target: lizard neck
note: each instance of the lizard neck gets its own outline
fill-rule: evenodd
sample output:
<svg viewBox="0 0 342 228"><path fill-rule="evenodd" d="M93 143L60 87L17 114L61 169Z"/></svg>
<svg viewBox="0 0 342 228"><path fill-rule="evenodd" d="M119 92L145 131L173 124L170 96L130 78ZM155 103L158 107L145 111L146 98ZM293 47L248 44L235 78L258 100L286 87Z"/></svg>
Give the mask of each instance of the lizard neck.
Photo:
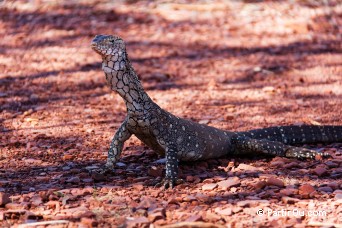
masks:
<svg viewBox="0 0 342 228"><path fill-rule="evenodd" d="M120 56L115 62L115 57L108 58L104 58L102 64L102 68L105 73L106 79L112 90L115 91L124 99L126 106L128 114L132 116L139 116L143 115L153 102L146 92L144 90L131 64L127 58L126 61L120 61Z"/></svg>

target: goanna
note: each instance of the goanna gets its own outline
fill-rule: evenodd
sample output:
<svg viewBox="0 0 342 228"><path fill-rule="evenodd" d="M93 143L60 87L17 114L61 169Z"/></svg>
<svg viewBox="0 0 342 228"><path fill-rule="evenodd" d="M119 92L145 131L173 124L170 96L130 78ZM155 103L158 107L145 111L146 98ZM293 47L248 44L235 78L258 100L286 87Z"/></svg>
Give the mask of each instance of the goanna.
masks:
<svg viewBox="0 0 342 228"><path fill-rule="evenodd" d="M218 129L180 118L160 108L148 95L144 90L138 78L128 57L124 41L120 37L109 35L97 35L91 42L92 49L102 56L102 67L107 81L112 90L116 91L124 100L127 108L127 116L115 134L110 145L106 165L107 169L112 169L119 158L122 151L124 142L133 134L156 152L166 156L166 174L162 183L165 188L174 187L177 181L179 161L191 161L202 160L236 154L254 154L258 153L297 158L313 158L317 155L327 156L313 150L291 146L292 144L325 142L342 142L342 126L289 126L273 127L243 132L232 132Z"/></svg>

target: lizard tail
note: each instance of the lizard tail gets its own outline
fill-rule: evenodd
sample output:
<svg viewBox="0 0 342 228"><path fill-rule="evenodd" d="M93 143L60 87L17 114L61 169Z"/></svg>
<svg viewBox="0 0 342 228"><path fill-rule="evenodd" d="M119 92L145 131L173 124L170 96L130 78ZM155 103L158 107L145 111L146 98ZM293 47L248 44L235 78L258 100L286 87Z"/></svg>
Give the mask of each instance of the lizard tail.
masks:
<svg viewBox="0 0 342 228"><path fill-rule="evenodd" d="M265 140L280 142L289 145L299 144L314 143L325 143L342 142L342 126L325 126L305 125L300 126L286 126L272 127L260 129L253 130L244 132L239 132L239 136L240 135L255 139L267 139Z"/></svg>

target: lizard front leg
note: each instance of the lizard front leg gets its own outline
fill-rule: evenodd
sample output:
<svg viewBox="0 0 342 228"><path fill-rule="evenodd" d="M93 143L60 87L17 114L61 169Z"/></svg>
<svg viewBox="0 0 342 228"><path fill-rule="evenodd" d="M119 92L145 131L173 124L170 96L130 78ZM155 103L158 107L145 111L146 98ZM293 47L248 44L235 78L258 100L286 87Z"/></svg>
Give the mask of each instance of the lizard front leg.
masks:
<svg viewBox="0 0 342 228"><path fill-rule="evenodd" d="M106 169L112 169L114 166L114 164L119 158L123 148L124 142L129 139L132 134L129 131L127 127L127 118L121 125L115 134L111 142L108 154L106 165L105 164Z"/></svg>

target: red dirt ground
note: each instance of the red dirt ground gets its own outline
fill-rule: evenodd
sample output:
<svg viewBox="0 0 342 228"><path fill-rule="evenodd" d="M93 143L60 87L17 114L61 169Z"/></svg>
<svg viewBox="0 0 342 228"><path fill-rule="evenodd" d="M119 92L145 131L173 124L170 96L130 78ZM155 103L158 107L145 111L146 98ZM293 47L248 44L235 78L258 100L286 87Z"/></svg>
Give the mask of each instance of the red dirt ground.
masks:
<svg viewBox="0 0 342 228"><path fill-rule="evenodd" d="M252 158L226 158L201 162L182 164L180 170L184 183L171 190L162 190L153 186L163 177L163 165L155 162L160 158L134 137L128 141L114 174L108 175L92 174L91 170L103 166L110 140L125 116L124 101L107 87L99 58L90 48L90 41L97 34L117 34L126 40L129 54L147 92L160 106L177 115L223 129L237 131L279 125L300 124L342 124L342 60L341 56L342 6L338 1L192 1L188 0L176 1L53 1L0 1L0 227L31 227L154 227L166 225L170 227L297 227L316 226L335 227L342 226L342 145L337 143L324 146L315 144L314 148L332 153L333 157L319 161L301 161L294 159L258 157ZM258 210L263 210L265 214L257 215Z"/></svg>

